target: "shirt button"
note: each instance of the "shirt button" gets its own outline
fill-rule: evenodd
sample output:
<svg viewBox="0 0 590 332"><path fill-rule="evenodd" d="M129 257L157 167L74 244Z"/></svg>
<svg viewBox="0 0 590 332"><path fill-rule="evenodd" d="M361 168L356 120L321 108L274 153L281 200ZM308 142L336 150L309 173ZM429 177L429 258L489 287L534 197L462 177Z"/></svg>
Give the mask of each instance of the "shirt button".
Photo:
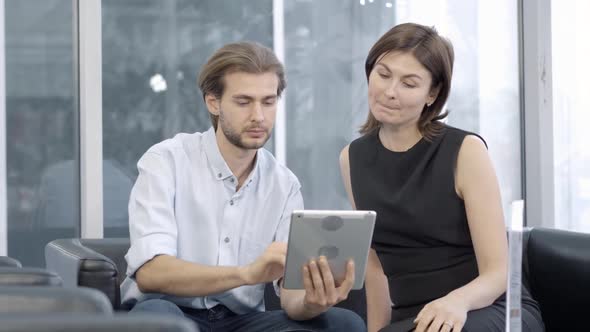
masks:
<svg viewBox="0 0 590 332"><path fill-rule="evenodd" d="M234 201L232 200L230 200L230 205L234 206L232 205L234 205Z"/></svg>
<svg viewBox="0 0 590 332"><path fill-rule="evenodd" d="M220 178L222 177L222 173L218 173L217 177L218 175L218 178Z"/></svg>
<svg viewBox="0 0 590 332"><path fill-rule="evenodd" d="M234 183L234 179L232 177L230 180L231 183Z"/></svg>
<svg viewBox="0 0 590 332"><path fill-rule="evenodd" d="M225 237L224 241L225 243L229 243L230 241L229 237Z"/></svg>

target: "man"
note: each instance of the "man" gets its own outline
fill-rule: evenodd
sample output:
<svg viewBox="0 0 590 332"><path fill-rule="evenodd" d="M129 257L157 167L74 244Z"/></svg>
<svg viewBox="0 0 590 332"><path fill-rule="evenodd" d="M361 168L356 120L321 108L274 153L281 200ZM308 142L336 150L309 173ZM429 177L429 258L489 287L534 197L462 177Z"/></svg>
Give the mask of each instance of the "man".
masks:
<svg viewBox="0 0 590 332"><path fill-rule="evenodd" d="M139 175L131 194L129 208L131 246L126 256L128 276L121 286L124 305L133 306L132 312L141 311L168 312L189 317L206 331L353 331L366 329L359 316L348 310L331 307L347 296L354 282L353 263L349 264L346 278L340 283L335 282L325 258L311 262L302 269L306 290L280 290L282 311L264 312L264 284L273 280L278 291L277 280L284 274L287 241L291 211L303 208L300 185L295 175L277 163L271 154L262 147L270 137L275 118L278 99L286 85L283 67L271 50L258 44L245 42L226 45L217 51L202 68L199 84L214 127L204 133L180 134L150 148L138 162Z"/></svg>

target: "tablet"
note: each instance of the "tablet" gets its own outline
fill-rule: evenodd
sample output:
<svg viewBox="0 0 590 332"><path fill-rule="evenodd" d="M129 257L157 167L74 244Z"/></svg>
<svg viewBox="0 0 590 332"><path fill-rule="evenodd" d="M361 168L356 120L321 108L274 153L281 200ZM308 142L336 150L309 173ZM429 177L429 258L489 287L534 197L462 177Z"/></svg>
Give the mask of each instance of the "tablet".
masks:
<svg viewBox="0 0 590 332"><path fill-rule="evenodd" d="M352 289L359 289L363 287L367 260L372 238L376 215L375 211L339 211L317 210L297 210L292 212L291 219L285 273L282 286L287 289L304 289L302 274L302 267L312 259L316 259L322 255L326 257L336 280L344 280L346 263L351 257L355 263L355 282Z"/></svg>

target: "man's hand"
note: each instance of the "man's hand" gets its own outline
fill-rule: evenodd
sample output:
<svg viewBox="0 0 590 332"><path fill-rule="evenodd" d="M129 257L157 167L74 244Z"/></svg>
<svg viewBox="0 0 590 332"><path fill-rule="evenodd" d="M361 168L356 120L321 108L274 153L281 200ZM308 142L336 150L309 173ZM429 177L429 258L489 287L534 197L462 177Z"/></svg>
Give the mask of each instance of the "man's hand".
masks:
<svg viewBox="0 0 590 332"><path fill-rule="evenodd" d="M246 284L251 285L270 282L283 277L284 273L287 248L287 244L283 242L272 242L267 248L255 261L250 264L243 267L243 273Z"/></svg>
<svg viewBox="0 0 590 332"><path fill-rule="evenodd" d="M336 281L333 276L327 260L323 255L317 261L313 260L308 264L303 266L302 270L303 276L303 281L305 289L305 295L303 299L303 304L307 312L320 313L325 312L331 307L347 298L350 291L354 284L355 277L354 272L354 262L351 260L347 262L346 268L346 272L344 280Z"/></svg>

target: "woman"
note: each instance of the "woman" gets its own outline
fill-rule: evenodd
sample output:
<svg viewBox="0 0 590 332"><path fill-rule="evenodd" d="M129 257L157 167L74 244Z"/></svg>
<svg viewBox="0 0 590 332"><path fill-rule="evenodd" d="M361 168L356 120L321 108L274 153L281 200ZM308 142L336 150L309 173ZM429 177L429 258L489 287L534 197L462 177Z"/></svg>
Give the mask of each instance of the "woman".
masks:
<svg viewBox="0 0 590 332"><path fill-rule="evenodd" d="M507 270L507 242L498 183L484 140L477 135L440 123L446 116L442 111L450 90L454 54L450 42L438 35L434 29L416 24L401 24L386 32L371 49L365 63L368 86L369 116L360 131L363 135L341 151L340 164L343 178L351 203L356 209L377 211L377 221L367 269L366 284L368 324L369 331L454 331L503 331L505 327L505 293ZM538 305L523 288L523 331L544 331Z"/></svg>

